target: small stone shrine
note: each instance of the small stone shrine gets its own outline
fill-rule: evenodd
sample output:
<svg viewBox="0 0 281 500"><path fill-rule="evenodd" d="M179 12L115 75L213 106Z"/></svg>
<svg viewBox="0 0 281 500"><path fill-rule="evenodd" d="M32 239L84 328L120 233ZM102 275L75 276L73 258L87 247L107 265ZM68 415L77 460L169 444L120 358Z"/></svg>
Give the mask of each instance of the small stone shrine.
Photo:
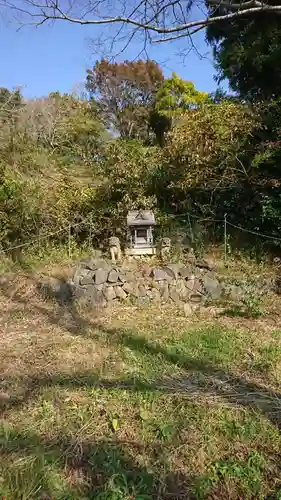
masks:
<svg viewBox="0 0 281 500"><path fill-rule="evenodd" d="M154 246L153 235L153 229L156 223L154 214L150 211L146 210L141 210L137 211L129 211L127 216L128 236L128 246L126 249L126 256L156 255L156 247Z"/></svg>

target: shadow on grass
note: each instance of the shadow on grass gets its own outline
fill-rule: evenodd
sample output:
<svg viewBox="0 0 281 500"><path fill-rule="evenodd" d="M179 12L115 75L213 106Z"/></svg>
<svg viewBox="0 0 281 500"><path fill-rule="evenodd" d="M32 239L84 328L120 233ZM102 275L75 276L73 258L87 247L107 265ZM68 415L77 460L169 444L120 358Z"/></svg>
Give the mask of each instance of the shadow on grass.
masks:
<svg viewBox="0 0 281 500"><path fill-rule="evenodd" d="M58 441L39 438L37 434L23 434L14 430L0 440L0 456L2 461L13 457L14 463L10 459L8 468L3 471L1 484L5 495L9 498L17 499L28 498L45 500L60 499L119 500L136 499L134 500L170 499L175 500L192 498L189 494L190 486L194 483L193 479L182 474L168 471L164 474L151 464L149 470L137 464L134 457L144 455L144 444L134 443L115 440L83 441L75 436L71 439L66 436L61 436ZM163 450L156 444L153 454L156 463L160 463ZM24 458L26 466L18 467L19 461Z"/></svg>
<svg viewBox="0 0 281 500"><path fill-rule="evenodd" d="M64 374L40 378L30 378L22 381L25 388L23 396L19 398L12 398L1 403L4 408L20 405L33 397L40 388L55 385L70 387L101 387L111 389L125 388L134 391L158 391L176 394L180 393L189 397L199 393L206 396L216 396L236 406L250 407L260 410L277 426L281 428L281 393L272 391L236 375L227 370L219 368L212 363L207 358L199 359L194 359L178 352L172 352L160 344L148 341L145 337L137 335L133 332L107 327L99 321L98 314L93 322L83 318L77 309L68 288L68 284L61 279L62 289L58 289L55 293L51 290L45 289L43 295L56 300L59 305L58 311L51 311L39 304L29 305L47 317L51 324L60 325L73 335L84 335L95 340L99 340L102 334L112 344L125 346L135 352L145 353L153 356L161 356L164 361L181 369L184 373L179 377L167 377L147 382L136 377L123 380L101 380L99 374L82 373L68 376ZM15 295L12 299L28 306L26 299L19 295ZM66 322L65 317L66 310L70 319ZM37 288L42 291L42 286Z"/></svg>
<svg viewBox="0 0 281 500"><path fill-rule="evenodd" d="M248 308L248 309L244 306L236 304L223 310L220 314L220 316L226 316L235 318L236 317L241 318L254 319L262 317L265 313L264 312L261 308Z"/></svg>
<svg viewBox="0 0 281 500"><path fill-rule="evenodd" d="M234 305L231 307L229 307L223 310L220 314L220 316L236 317L240 317L244 318L246 317L250 317L240 305Z"/></svg>
<svg viewBox="0 0 281 500"><path fill-rule="evenodd" d="M67 500L81 498L103 500L121 500L132 498L136 500L153 499L191 499L190 488L195 479L169 472L159 477L159 471L138 465L134 457L142 453L141 444L121 442L116 439L111 441L84 442L75 437L71 439L63 436L56 441L45 440L35 435L16 432L1 435L0 446L0 455L3 462L11 456L29 458L28 466L31 474L11 463L7 478L4 472L4 482L10 490L6 493L7 498L29 498L49 500L54 498ZM160 377L148 382L137 377L118 380L102 380L98 373L59 374L42 377L29 377L16 382L22 384L23 392L20 398L16 395L2 402L3 411L20 406L35 398L42 388L58 386L71 389L82 388L125 389L129 391L148 392L160 392L170 394L180 394L191 399L197 398L198 394L208 397L217 397L235 406L242 406L258 409L273 423L280 428L281 424L280 409L281 394L273 392L234 374L225 369L218 368L206 358L195 359L179 352L172 352L167 348L129 331L106 327L96 315L95 321L88 321L82 317L72 300L62 301L55 295L51 297L58 302L58 309L53 311L41 304L31 304L19 294L14 294L13 300L27 307L27 311L34 309L45 316L51 324L63 326L70 334L85 336L97 340L102 334L112 345L125 346L134 352L145 353L153 358L160 357L167 363L181 369L181 375L176 377ZM49 475L66 473L67 481L59 486L50 486L51 482ZM25 495L28 481L33 490L41 493ZM154 449L155 463L160 460L162 450ZM71 320L65 321L65 311ZM35 465L30 470L30 463ZM55 494L52 488L57 488ZM93 330L89 336L89 329Z"/></svg>

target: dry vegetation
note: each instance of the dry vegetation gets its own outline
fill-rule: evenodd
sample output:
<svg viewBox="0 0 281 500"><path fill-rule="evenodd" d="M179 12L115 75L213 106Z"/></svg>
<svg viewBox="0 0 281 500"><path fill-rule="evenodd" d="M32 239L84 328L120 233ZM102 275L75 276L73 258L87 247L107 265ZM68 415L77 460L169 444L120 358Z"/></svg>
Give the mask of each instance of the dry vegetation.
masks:
<svg viewBox="0 0 281 500"><path fill-rule="evenodd" d="M70 268L68 264L64 269L46 267L40 271L18 276L10 285L3 282L1 286L1 431L0 494L8 500L25 499L97 499L101 500L188 499L235 499L280 498L281 482L279 478L280 434L281 329L278 298L266 305L268 314L254 319L221 315L223 308L209 307L195 318L184 318L177 310L130 306L92 313L76 309L73 303L61 305L54 300L43 299L38 290L38 280L42 273L66 277ZM248 267L249 274L260 276L263 267ZM246 264L241 264L242 276L245 276Z"/></svg>

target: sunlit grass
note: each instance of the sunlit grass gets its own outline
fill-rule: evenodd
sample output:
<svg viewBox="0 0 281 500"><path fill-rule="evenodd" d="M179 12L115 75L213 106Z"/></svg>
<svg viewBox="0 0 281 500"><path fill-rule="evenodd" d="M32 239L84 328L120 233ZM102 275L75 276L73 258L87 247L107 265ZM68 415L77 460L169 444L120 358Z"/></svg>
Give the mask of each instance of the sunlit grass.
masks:
<svg viewBox="0 0 281 500"><path fill-rule="evenodd" d="M225 317L185 319L174 309L140 308L131 305L105 311L96 316L81 310L74 314L70 306L60 306L53 301L41 301L29 282L18 293L2 295L1 340L1 382L0 403L2 410L0 433L0 494L7 500L78 499L121 500L213 498L224 499L253 499L278 498L280 436L279 431L280 399L279 392L281 336L277 326L272 330L243 323L232 325Z"/></svg>

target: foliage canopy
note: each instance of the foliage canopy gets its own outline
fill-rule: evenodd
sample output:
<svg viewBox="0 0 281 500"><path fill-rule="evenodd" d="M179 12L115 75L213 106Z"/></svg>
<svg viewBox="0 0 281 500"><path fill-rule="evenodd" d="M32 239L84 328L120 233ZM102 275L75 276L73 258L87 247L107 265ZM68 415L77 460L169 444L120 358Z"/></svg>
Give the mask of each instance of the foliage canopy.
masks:
<svg viewBox="0 0 281 500"><path fill-rule="evenodd" d="M143 60L113 63L101 59L87 75L87 84L91 98L87 99L54 92L45 98L25 101L19 93L4 89L0 91L1 138L0 143L0 222L1 226L0 243L5 248L10 245L28 242L42 234L53 233L55 241L64 240L68 235L60 229L89 218L91 226L82 224L72 235L79 243L89 239L96 245L116 233L123 238L125 234L125 216L128 209L148 208L156 211L158 221L165 221L163 228L175 223L173 217L187 212L210 220L219 219L227 212L233 223L246 225L251 229L278 234L281 209L281 199L278 190L281 183L280 98L251 106L219 91L211 96L196 89L192 82L183 80L175 74L165 80L161 67L156 62Z"/></svg>

